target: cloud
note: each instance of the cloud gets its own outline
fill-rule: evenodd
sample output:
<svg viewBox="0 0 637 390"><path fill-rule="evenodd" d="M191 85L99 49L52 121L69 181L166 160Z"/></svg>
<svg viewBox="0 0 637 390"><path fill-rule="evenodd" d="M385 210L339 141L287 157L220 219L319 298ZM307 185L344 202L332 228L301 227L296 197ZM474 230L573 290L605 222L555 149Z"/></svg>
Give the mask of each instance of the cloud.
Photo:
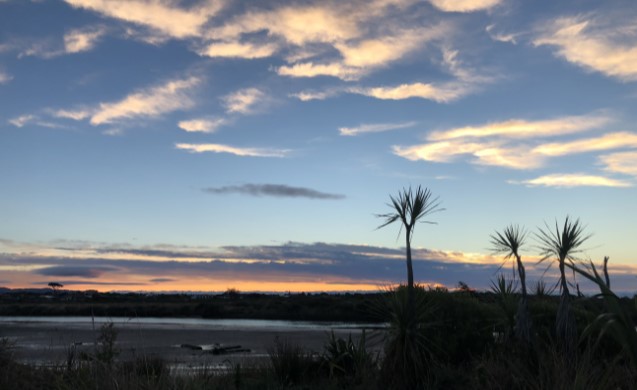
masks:
<svg viewBox="0 0 637 390"><path fill-rule="evenodd" d="M219 144L196 144L178 143L175 148L188 151L192 153L202 153L206 152L221 153L227 153L245 157L278 157L280 158L285 157L289 154L289 150L281 149L254 148L236 147Z"/></svg>
<svg viewBox="0 0 637 390"><path fill-rule="evenodd" d="M77 53L91 50L97 43L102 36L106 33L106 29L99 27L93 27L89 28L71 30L64 35L64 47L66 53Z"/></svg>
<svg viewBox="0 0 637 390"><path fill-rule="evenodd" d="M13 78L13 77L1 69L0 70L0 84L4 84L10 82Z"/></svg>
<svg viewBox="0 0 637 390"><path fill-rule="evenodd" d="M544 165L548 157L563 155L558 150L571 150L571 153L601 150L622 142L617 140L623 137L625 142L627 133L613 133L599 138L565 143L546 144L534 146L537 142L529 139L569 135L595 129L610 123L610 119L602 115L583 115L581 116L570 116L546 120L532 121L517 119L477 126L468 126L430 132L427 137L428 143L409 146L392 146L394 154L413 161L421 160L437 162L450 162L463 155L470 155L474 157L472 163L480 165L496 166L519 170L539 168ZM526 140L525 144L519 141Z"/></svg>
<svg viewBox="0 0 637 390"><path fill-rule="evenodd" d="M345 136L354 136L359 135L365 133L374 133L400 129L412 127L416 125L416 122L410 121L412 122L396 123L367 124L363 124L359 126L350 128L346 127L339 128L340 135Z"/></svg>
<svg viewBox="0 0 637 390"><path fill-rule="evenodd" d="M27 114L29 115L23 115L9 120L8 122L13 125L19 128L20 128L31 122L32 122L37 118L33 115Z"/></svg>
<svg viewBox="0 0 637 390"><path fill-rule="evenodd" d="M169 278L152 278L154 279L150 279L149 282L156 283L162 283L173 282L177 281L177 279Z"/></svg>
<svg viewBox="0 0 637 390"><path fill-rule="evenodd" d="M124 282L120 281L114 282L100 282L89 280L58 280L57 282L65 286L77 285L96 286L145 286L147 283L139 282ZM37 285L43 285L47 283L46 281L39 281L32 284Z"/></svg>
<svg viewBox="0 0 637 390"><path fill-rule="evenodd" d="M468 154L474 157L473 163L480 165L496 166L520 170L537 168L542 166L545 159L541 156L528 153L528 148L521 146L515 147L506 145L501 142L474 142L452 141L442 141L425 144L406 147L400 146L393 146L392 149L394 154L412 161L422 160L436 162L450 162L454 160L459 156Z"/></svg>
<svg viewBox="0 0 637 390"><path fill-rule="evenodd" d="M179 122L178 127L187 132L195 132L212 133L216 131L220 126L225 125L227 121L222 118L218 118L214 119L193 119Z"/></svg>
<svg viewBox="0 0 637 390"><path fill-rule="evenodd" d="M344 90L337 88L332 89L328 89L323 91L303 91L296 93L290 94L289 97L294 97L302 101L320 100L324 100L331 97L335 96L341 93Z"/></svg>
<svg viewBox="0 0 637 390"><path fill-rule="evenodd" d="M517 44L517 40L516 39L519 34L509 34L497 33L493 31L495 29L495 25L491 24L486 27L485 30L487 32L491 39L495 41L507 43Z"/></svg>
<svg viewBox="0 0 637 390"><path fill-rule="evenodd" d="M444 103L450 102L458 99L470 93L474 88L466 84L453 82L436 84L415 82L417 83L403 84L396 86L387 86L367 88L359 87L349 89L348 92L376 98L383 100L401 100L413 98L419 98Z"/></svg>
<svg viewBox="0 0 637 390"><path fill-rule="evenodd" d="M199 78L194 76L182 79L171 80L161 85L157 86L131 94L118 102L110 103L100 103L95 113L91 116L90 123L94 125L109 124L124 119L129 119L137 117L157 117L169 112L180 110L192 107L194 104L188 93L192 89L199 85L203 81Z"/></svg>
<svg viewBox="0 0 637 390"><path fill-rule="evenodd" d="M631 183L625 181L617 180L601 176L598 176L581 173L577 173L573 174L552 174L543 176L533 179L522 181L509 181L513 184L524 184L530 187L540 186L549 187L561 187L566 188L587 186L604 187L632 187Z"/></svg>
<svg viewBox="0 0 637 390"><path fill-rule="evenodd" d="M583 139L570 142L545 144L535 147L532 152L542 154L548 156L561 156L570 154L581 153L631 147L637 149L637 134L628 132L618 132L616 133L611 133L595 138Z"/></svg>
<svg viewBox="0 0 637 390"><path fill-rule="evenodd" d="M110 272L117 271L117 268L107 267L100 267L78 266L54 266L40 269L36 271L39 275L56 276L62 276L67 277L71 276L75 277L98 278L106 272Z"/></svg>
<svg viewBox="0 0 637 390"><path fill-rule="evenodd" d="M447 12L473 12L478 11L487 10L496 6L503 2L500 0L428 0L431 4L440 10Z"/></svg>
<svg viewBox="0 0 637 390"><path fill-rule="evenodd" d="M605 170L609 172L629 175L637 177L637 151L631 151L627 152L620 152L601 156L599 159L605 166Z"/></svg>
<svg viewBox="0 0 637 390"><path fill-rule="evenodd" d="M59 118L71 119L76 121L83 120L89 117L93 114L93 110L87 109L82 109L70 110L61 109L57 110L54 110L52 113L53 116Z"/></svg>
<svg viewBox="0 0 637 390"><path fill-rule="evenodd" d="M211 194L231 194L235 193L256 196L289 197L294 198L325 199L344 199L345 195L325 193L313 189L301 187L296 187L278 184L246 184L238 186L230 186L205 188L203 191Z"/></svg>
<svg viewBox="0 0 637 390"><path fill-rule="evenodd" d="M429 28L418 28L404 29L390 32L379 38L370 38L359 40L355 42L337 42L332 45L341 54L342 60L323 63L306 62L287 66L281 66L276 70L279 75L294 77L305 77L328 76L336 77L348 81L357 80L374 69L383 67L402 58L407 54L423 47L425 43L443 37L449 30L448 25L440 24Z"/></svg>
<svg viewBox="0 0 637 390"><path fill-rule="evenodd" d="M423 48L429 42L440 39L450 32L449 25L443 23L426 28L414 27L409 28L391 29L376 37L374 36L352 41L338 42L332 44L342 58L338 60L325 63L319 63L309 62L280 67L277 72L282 75L298 77L332 76L348 81L357 80L371 72L377 69L385 67L391 63L402 59L407 55Z"/></svg>
<svg viewBox="0 0 637 390"><path fill-rule="evenodd" d="M245 291L263 290L264 284L277 291L304 288L304 283L314 283L313 290L328 289L330 285L347 283L349 289L366 289L377 290L379 286L404 282L404 249L352 244L286 242L278 245L226 246L221 248L183 247L161 245L138 247L123 244L119 247L111 244L78 242L52 256L55 248L41 244L34 245L20 244L21 249L30 247L28 253L17 247L13 253L8 250L0 251L0 267L19 264L31 267L14 274L27 283L31 280L41 280L39 269L58 269L56 273L82 274L87 269L103 270L104 274L85 283L81 280L59 281L64 285L101 284L106 286L143 285L145 289L179 289L184 290L209 289L212 283L221 290L236 285L238 280L246 281ZM416 281L423 283L437 283L452 287L461 279L476 288L489 289L489 281L500 269L501 259L491 255L413 248L412 257ZM610 274L616 287L626 284L634 291L634 279L637 269L632 266L625 266L618 272L614 266ZM527 267L527 280L545 279L549 284L557 272L550 270L545 276L544 268L531 261ZM19 287L16 279L12 278L13 287ZM298 282L295 286L289 284L290 279ZM173 279L183 283L171 285Z"/></svg>
<svg viewBox="0 0 637 390"><path fill-rule="evenodd" d="M222 8L222 1L206 1L202 4L188 9L184 9L174 6L174 1L159 1L137 0L119 1L97 0L64 0L73 7L85 9L99 13L105 16L144 26L171 37L180 39L199 36L202 28L206 22Z"/></svg>
<svg viewBox="0 0 637 390"><path fill-rule="evenodd" d="M391 32L391 35L387 34L380 37L361 40L355 43L344 42L335 44L336 49L339 51L343 58L343 63L348 66L362 68L375 67L384 66L403 57L408 53L412 52L420 48L426 43L441 38L450 32L450 27L445 24L440 24L425 28L413 28L403 29Z"/></svg>
<svg viewBox="0 0 637 390"><path fill-rule="evenodd" d="M84 28L68 30L64 35L62 41L52 38L48 38L37 40L22 40L14 42L9 49L19 49L18 58L33 56L39 57L47 59L58 57L67 54L75 54L92 50L103 36L107 33L107 29L102 26L89 26Z"/></svg>
<svg viewBox="0 0 637 390"><path fill-rule="evenodd" d="M251 113L256 105L262 102L266 95L257 88L247 88L235 92L224 97L223 101L226 108L229 113L238 112L236 113L246 114Z"/></svg>
<svg viewBox="0 0 637 390"><path fill-rule="evenodd" d="M223 26L213 29L207 33L213 39L232 39L240 36L263 31L268 31L269 35L281 38L290 44L301 46L313 42L321 42L325 43L343 41L354 38L359 35L358 25L352 16L341 13L341 8L326 5L283 6L273 10L265 11L250 11L231 20Z"/></svg>
<svg viewBox="0 0 637 390"><path fill-rule="evenodd" d="M52 128L64 128L65 126L58 124L50 122L40 120L38 116L30 114L26 114L9 120L9 123L16 127L21 128L29 124L31 124L43 127Z"/></svg>
<svg viewBox="0 0 637 390"><path fill-rule="evenodd" d="M102 130L102 134L109 136L119 136L123 134L124 134L124 130L120 128L111 128L103 131Z"/></svg>
<svg viewBox="0 0 637 390"><path fill-rule="evenodd" d="M532 138L546 136L553 136L571 134L581 132L600 127L609 123L611 119L606 116L598 115L585 115L581 116L570 116L547 120L531 121L516 119L500 122L495 122L480 126L469 126L440 131L433 132L429 135L428 139L436 141L466 138L477 138L497 136L512 138Z"/></svg>
<svg viewBox="0 0 637 390"><path fill-rule="evenodd" d="M364 72L363 70L359 68L346 66L340 63L316 64L312 62L301 63L290 66L282 66L277 69L277 73L282 76L297 77L306 77L329 76L338 78L347 81L351 81L356 80L362 76Z"/></svg>
<svg viewBox="0 0 637 390"><path fill-rule="evenodd" d="M589 70L599 72L607 76L617 78L624 81L637 81L637 37L623 33L635 28L634 19L627 23L613 19L607 26L603 26L594 20L580 16L558 18L538 27L537 38L532 42L536 46L546 45L556 48L556 54L569 62Z"/></svg>
<svg viewBox="0 0 637 390"><path fill-rule="evenodd" d="M259 44L235 42L217 42L208 44L203 48L197 51L199 55L210 57L243 58L248 59L266 58L275 54L278 49L277 45L270 43Z"/></svg>

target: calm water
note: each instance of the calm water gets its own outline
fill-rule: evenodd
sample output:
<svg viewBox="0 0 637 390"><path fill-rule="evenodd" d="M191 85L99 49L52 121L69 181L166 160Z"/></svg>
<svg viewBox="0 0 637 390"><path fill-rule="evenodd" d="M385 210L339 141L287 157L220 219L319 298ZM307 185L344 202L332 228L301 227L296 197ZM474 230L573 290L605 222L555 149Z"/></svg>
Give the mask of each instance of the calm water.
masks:
<svg viewBox="0 0 637 390"><path fill-rule="evenodd" d="M223 330L286 330L290 331L297 330L301 331L306 330L328 330L375 328L382 327L383 324L305 321L271 320L239 319L211 319L189 318L161 318L147 317L143 318L123 317L101 317L79 316L72 317L42 316L15 316L11 317L0 317L0 324L42 324L46 323L51 324L89 326L93 324L100 325L104 323L112 322L117 326L123 326L168 327L177 326L200 327L208 329Z"/></svg>

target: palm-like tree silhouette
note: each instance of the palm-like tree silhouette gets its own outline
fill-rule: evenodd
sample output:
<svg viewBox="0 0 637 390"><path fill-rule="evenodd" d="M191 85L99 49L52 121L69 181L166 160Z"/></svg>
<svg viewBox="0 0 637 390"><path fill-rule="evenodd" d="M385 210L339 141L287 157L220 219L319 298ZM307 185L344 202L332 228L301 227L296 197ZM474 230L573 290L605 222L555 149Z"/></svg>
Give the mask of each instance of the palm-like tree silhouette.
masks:
<svg viewBox="0 0 637 390"><path fill-rule="evenodd" d="M554 232L545 222L545 229L540 228L536 236L539 242L540 251L543 256L540 262L552 259L557 262L559 268L560 276L559 283L561 295L556 320L556 333L558 338L568 349L572 349L577 339L577 331L574 317L572 316L570 304L570 293L566 277L565 268L565 264L575 265L576 259L575 254L581 252L581 245L591 237L584 234L584 228L579 219L573 220L567 216L561 229L556 220Z"/></svg>
<svg viewBox="0 0 637 390"><path fill-rule="evenodd" d="M520 339L528 343L531 339L531 319L528 307L528 299L525 275L525 269L519 253L520 248L524 246L528 232L517 225L509 225L501 232L496 231L491 237L491 244L494 252L504 254L505 261L511 259L515 259L517 269L521 284L522 295L522 299L519 301L515 327L516 336Z"/></svg>
<svg viewBox="0 0 637 390"><path fill-rule="evenodd" d="M402 223L399 235L403 228L405 229L406 249L406 256L408 296L409 307L413 309L414 282L411 249L411 243L416 224L417 222L434 223L429 221L419 221L424 217L433 213L444 210L440 206L440 202L438 197L434 197L429 189L418 186L414 192L411 187L402 189L396 197L390 195L391 203L387 204L393 209L391 212L377 215L377 217L386 219L378 228L379 229L398 221Z"/></svg>

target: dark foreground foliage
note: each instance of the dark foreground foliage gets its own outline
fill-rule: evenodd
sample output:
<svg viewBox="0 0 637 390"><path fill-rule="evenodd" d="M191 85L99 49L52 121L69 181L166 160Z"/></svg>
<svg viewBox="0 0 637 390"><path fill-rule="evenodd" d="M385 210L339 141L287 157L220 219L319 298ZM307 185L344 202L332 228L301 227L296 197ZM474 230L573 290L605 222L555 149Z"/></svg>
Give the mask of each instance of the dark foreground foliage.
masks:
<svg viewBox="0 0 637 390"><path fill-rule="evenodd" d="M467 288L452 293L442 289L426 289L416 286L416 316L406 317L407 294L404 287L378 294L367 308L370 316L389 325L387 331L372 331L343 338L327 334L323 351L309 351L286 340L273 340L268 359L261 364L236 364L226 371L205 369L189 373L171 371L167 362L160 357L141 357L131 361L118 360L117 329L106 324L96 337L100 342L91 356L76 356L70 350L66 360L53 367L38 367L20 363L14 358L11 342L0 338L0 389L268 389L585 389L637 389L637 367L621 332L633 337L630 327L637 317L635 301L616 297L608 290L605 297L573 298L573 311L581 334L574 360L566 357L556 340L554 323L559 303L557 297L529 295L529 307L534 326L534 344L519 343L513 330L518 293L496 283L493 292L478 294ZM617 331L604 323L621 315L627 325Z"/></svg>

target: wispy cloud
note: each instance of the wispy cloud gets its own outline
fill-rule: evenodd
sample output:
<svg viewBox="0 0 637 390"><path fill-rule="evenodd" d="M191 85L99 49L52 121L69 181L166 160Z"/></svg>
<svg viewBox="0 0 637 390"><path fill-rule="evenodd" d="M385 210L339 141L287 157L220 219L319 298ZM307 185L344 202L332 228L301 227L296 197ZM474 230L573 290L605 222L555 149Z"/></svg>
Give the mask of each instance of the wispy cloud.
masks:
<svg viewBox="0 0 637 390"><path fill-rule="evenodd" d="M78 109L68 110L62 109L56 110L52 110L51 113L54 117L61 118L70 119L78 121L83 120L88 118L92 115L94 110L85 108L83 109Z"/></svg>
<svg viewBox="0 0 637 390"><path fill-rule="evenodd" d="M267 30L271 35L282 39L290 44L301 46L313 42L336 42L354 38L359 35L358 23L351 15L343 14L338 7L311 4L303 6L293 5L280 7L273 10L248 12L229 21L224 25L213 29L208 33L212 39L231 39L248 34Z"/></svg>
<svg viewBox="0 0 637 390"><path fill-rule="evenodd" d="M447 24L440 24L432 27L422 28L399 29L383 36L364 39L353 42L337 42L332 45L341 55L341 59L321 63L307 62L279 67L276 72L280 75L294 77L305 77L328 76L336 77L348 81L356 80L376 69L384 67L404 57L409 53L421 48L428 42L442 37L450 31Z"/></svg>
<svg viewBox="0 0 637 390"><path fill-rule="evenodd" d="M402 146L393 146L392 149L395 155L414 161L422 160L436 162L451 162L463 155L470 155L474 157L472 163L480 165L496 166L519 170L534 169L540 167L544 164L545 158L540 155L528 153L528 148L523 146L512 146L500 141L482 142L467 142L455 140L453 141L444 141L406 147Z"/></svg>
<svg viewBox="0 0 637 390"><path fill-rule="evenodd" d="M14 126L20 128L27 124L37 119L34 115L26 114L27 115L22 115L18 117L9 120L8 122Z"/></svg>
<svg viewBox="0 0 637 390"><path fill-rule="evenodd" d="M4 71L5 70L0 69L0 84L4 84L10 82L13 78L11 75Z"/></svg>
<svg viewBox="0 0 637 390"><path fill-rule="evenodd" d="M374 133L400 129L412 127L416 125L416 122L412 121L411 122L395 123L366 124L359 125L359 126L350 128L344 127L339 128L340 135L347 136L354 136L359 135L365 133Z"/></svg>
<svg viewBox="0 0 637 390"><path fill-rule="evenodd" d="M551 144L541 145L534 147L535 139L568 135L587 131L609 124L610 120L607 116L591 114L592 115L571 116L546 120L531 121L518 119L491 123L479 126L468 126L430 132L426 138L431 142L410 146L393 146L393 152L397 155L413 161L421 160L439 162L450 162L463 155L469 155L473 157L472 163L482 165L497 166L515 169L533 169L543 166L547 158L551 156L549 149L558 149L559 145L576 150L579 146L595 144L596 140L582 141L573 145L568 144ZM582 151L602 150L600 149L591 149ZM519 142L526 139L526 143ZM541 153L544 149L548 153Z"/></svg>
<svg viewBox="0 0 637 390"><path fill-rule="evenodd" d="M413 28L399 29L387 35L363 40L355 43L351 43L345 42L336 44L335 46L342 56L344 65L361 68L372 68L387 65L422 47L428 42L441 38L450 32L451 28L446 24L438 24L431 27L423 28Z"/></svg>
<svg viewBox="0 0 637 390"><path fill-rule="evenodd" d="M366 88L360 87L354 88L350 88L348 92L372 97L383 100L401 100L413 98L419 98L444 103L450 102L456 100L472 91L472 87L466 84L453 82L437 84L438 83L425 83L415 82L417 83L403 84L396 86L387 86Z"/></svg>
<svg viewBox="0 0 637 390"><path fill-rule="evenodd" d="M513 184L524 184L531 187L537 186L552 187L561 187L565 188L576 187L631 187L633 183L601 176L591 175L583 173L576 173L574 174L552 174L538 177L538 178L522 181L509 181Z"/></svg>
<svg viewBox="0 0 637 390"><path fill-rule="evenodd" d="M432 5L441 10L447 12L474 12L476 11L487 10L496 6L503 2L503 0L428 0Z"/></svg>
<svg viewBox="0 0 637 390"><path fill-rule="evenodd" d="M430 100L442 103L448 103L454 101L474 92L482 85L490 83L494 80L490 77L478 74L475 69L467 68L458 57L458 51L443 47L441 51L442 56L441 63L445 71L453 77L448 81L425 83L419 82L402 84L395 86L365 87L353 87L346 90L349 92L363 95L385 100L400 100L414 98L418 98Z"/></svg>
<svg viewBox="0 0 637 390"><path fill-rule="evenodd" d="M517 44L517 37L519 34L508 33L510 34L503 33L499 33L495 32L496 25L492 24L486 27L485 30L491 38L495 41L507 43Z"/></svg>
<svg viewBox="0 0 637 390"><path fill-rule="evenodd" d="M259 43L255 44L247 42L248 43L238 42L217 42L213 43L210 43L198 51L199 55L210 57L217 57L238 58L253 59L269 57L273 55L278 49L278 45L271 43Z"/></svg>
<svg viewBox="0 0 637 390"><path fill-rule="evenodd" d="M362 76L363 70L359 68L346 66L338 62L316 64L312 62L308 62L306 63L301 63L288 66L282 66L277 69L277 73L282 76L299 77L306 77L329 76L335 77L343 80L350 81L356 80Z"/></svg>
<svg viewBox="0 0 637 390"><path fill-rule="evenodd" d="M219 127L227 123L227 120L222 118L209 119L203 118L198 119L194 119L182 121L178 122L178 127L187 132L195 132L212 133L216 131Z"/></svg>
<svg viewBox="0 0 637 390"><path fill-rule="evenodd" d="M235 113L247 114L252 112L258 104L262 103L266 96L263 92L256 88L247 88L235 92L228 95L223 98L224 105L229 113Z"/></svg>
<svg viewBox="0 0 637 390"><path fill-rule="evenodd" d="M49 37L42 39L19 39L14 42L7 48L18 51L18 58L33 56L48 59L58 57L67 54L75 54L92 50L107 32L107 28L98 24L97 26L89 26L77 29L68 30L64 35L62 40L55 37Z"/></svg>
<svg viewBox="0 0 637 390"><path fill-rule="evenodd" d="M106 33L106 29L102 27L90 27L88 28L71 30L64 35L64 47L66 53L77 53L92 50L101 37Z"/></svg>
<svg viewBox="0 0 637 390"><path fill-rule="evenodd" d="M605 165L605 170L609 172L630 175L637 178L637 151L629 151L627 152L622 152L604 155L599 158L600 162Z"/></svg>
<svg viewBox="0 0 637 390"><path fill-rule="evenodd" d="M572 63L589 70L595 71L626 81L637 81L637 39L635 35L625 34L625 31L636 28L634 18L628 18L629 22L613 19L605 25L601 25L600 18L594 19L590 17L579 16L558 18L537 28L537 36L532 43L537 46L547 45L556 48L557 55Z"/></svg>
<svg viewBox="0 0 637 390"><path fill-rule="evenodd" d="M253 147L237 147L219 144L197 144L179 143L175 145L177 149L185 150L194 153L203 153L207 152L218 153L227 153L244 157L286 157L290 151L285 149L251 148Z"/></svg>
<svg viewBox="0 0 637 390"><path fill-rule="evenodd" d="M118 128L116 127L114 128L107 129L103 131L102 130L102 134L109 136L119 136L124 134L124 130L122 128Z"/></svg>
<svg viewBox="0 0 637 390"><path fill-rule="evenodd" d="M321 91L303 91L296 93L290 94L290 97L294 97L302 101L320 100L324 100L331 97L335 96L343 92L343 89L339 88L331 88L333 89L328 89Z"/></svg>
<svg viewBox="0 0 637 390"><path fill-rule="evenodd" d="M42 127L53 128L64 128L65 126L59 124L41 120L38 116L30 114L25 114L27 115L22 115L15 118L9 120L8 122L14 126L20 128L30 124Z"/></svg>
<svg viewBox="0 0 637 390"><path fill-rule="evenodd" d="M141 117L157 117L169 112L180 110L192 107L194 103L188 93L202 82L201 78L192 76L184 79L171 80L161 85L157 86L131 94L118 102L108 103L100 103L96 111L91 117L90 122L94 125L109 124L120 120Z"/></svg>
<svg viewBox="0 0 637 390"><path fill-rule="evenodd" d="M199 5L186 9L178 7L171 1L157 1L137 0L119 1L97 0L64 0L73 7L90 10L103 15L150 28L156 31L174 38L186 38L200 35L201 29L206 22L222 8L222 1L206 1Z"/></svg>
<svg viewBox="0 0 637 390"><path fill-rule="evenodd" d="M608 117L603 115L585 115L581 116L571 116L545 120L531 121L520 119L516 119L500 122L495 122L479 126L469 126L440 131L432 132L427 139L437 141L464 138L478 138L498 136L510 138L531 138L547 136L554 136L577 133L600 127L607 124L612 120Z"/></svg>
<svg viewBox="0 0 637 390"><path fill-rule="evenodd" d="M622 148L637 148L637 134L628 132L618 132L616 133L611 133L595 138L582 139L569 142L559 143L553 143L545 144L535 147L532 152L542 154L548 156L561 156L571 154L608 150Z"/></svg>
<svg viewBox="0 0 637 390"><path fill-rule="evenodd" d="M320 199L344 199L345 195L326 193L312 189L303 187L297 187L279 184L246 184L242 185L204 188L203 191L212 194L241 194L253 196L269 196L276 197Z"/></svg>

